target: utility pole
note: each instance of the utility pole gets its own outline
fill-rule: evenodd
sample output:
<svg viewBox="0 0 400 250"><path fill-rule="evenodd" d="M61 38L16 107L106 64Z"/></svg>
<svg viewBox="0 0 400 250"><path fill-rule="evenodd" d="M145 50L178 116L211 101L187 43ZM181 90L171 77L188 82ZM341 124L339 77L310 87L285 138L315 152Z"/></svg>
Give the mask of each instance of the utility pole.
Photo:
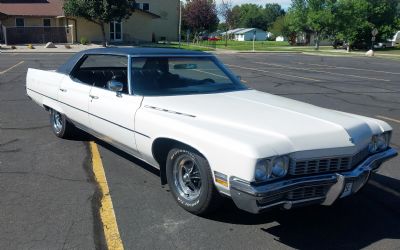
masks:
<svg viewBox="0 0 400 250"><path fill-rule="evenodd" d="M253 52L255 52L255 47L256 33L256 29L254 29L253 34Z"/></svg>
<svg viewBox="0 0 400 250"><path fill-rule="evenodd" d="M182 18L182 7L181 0L179 0L179 33L178 31L179 35L179 39L178 37L179 44L179 48L181 48L181 34Z"/></svg>

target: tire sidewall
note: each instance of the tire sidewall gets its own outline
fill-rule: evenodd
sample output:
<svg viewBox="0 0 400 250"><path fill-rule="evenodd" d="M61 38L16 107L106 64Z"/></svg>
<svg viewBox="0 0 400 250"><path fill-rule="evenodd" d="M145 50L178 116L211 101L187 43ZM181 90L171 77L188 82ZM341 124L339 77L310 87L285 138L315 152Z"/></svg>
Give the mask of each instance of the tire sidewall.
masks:
<svg viewBox="0 0 400 250"><path fill-rule="evenodd" d="M52 109L50 112L50 117L51 127L53 132L56 136L61 138L64 137L65 132L66 128L66 120L64 115ZM60 131L56 131L56 129L54 127L55 119L54 117L56 113L59 113L61 115L62 123L62 129Z"/></svg>
<svg viewBox="0 0 400 250"><path fill-rule="evenodd" d="M207 161L202 157L188 149L182 148L174 148L169 152L166 165L166 174L168 182L171 192L178 204L186 210L193 213L201 213L208 205L209 197L212 191L212 179L210 178L209 167ZM195 163L198 167L200 173L201 179L201 188L199 197L193 200L188 200L181 196L174 182L176 181L173 173L174 165L179 163L180 160L183 156L190 157Z"/></svg>

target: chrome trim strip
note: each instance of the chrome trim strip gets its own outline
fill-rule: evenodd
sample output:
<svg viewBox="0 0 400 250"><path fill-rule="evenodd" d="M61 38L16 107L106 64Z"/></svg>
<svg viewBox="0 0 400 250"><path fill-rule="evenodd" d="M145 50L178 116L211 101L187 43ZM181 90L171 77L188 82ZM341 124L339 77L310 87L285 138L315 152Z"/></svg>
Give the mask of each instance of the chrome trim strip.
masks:
<svg viewBox="0 0 400 250"><path fill-rule="evenodd" d="M179 112L166 109L160 108L153 106L146 105L143 107L147 108L152 109L159 111L161 111L174 114L186 116L194 118L197 116L193 115L192 115L184 113Z"/></svg>
<svg viewBox="0 0 400 250"><path fill-rule="evenodd" d="M143 136L147 138L152 138L149 136L134 130L130 129L119 124L113 122L101 117L95 115L88 112L75 107L69 104L65 103L53 98L38 92L29 88L26 89L29 90L33 92L43 96L50 99L58 102L68 106L77 110L85 113L92 116L105 121L122 128L128 130L132 132Z"/></svg>
<svg viewBox="0 0 400 250"><path fill-rule="evenodd" d="M130 95L133 95L133 87L132 74L131 70L132 72L132 64L131 55L128 55L128 64L127 68L128 67L127 71L128 83L128 91Z"/></svg>

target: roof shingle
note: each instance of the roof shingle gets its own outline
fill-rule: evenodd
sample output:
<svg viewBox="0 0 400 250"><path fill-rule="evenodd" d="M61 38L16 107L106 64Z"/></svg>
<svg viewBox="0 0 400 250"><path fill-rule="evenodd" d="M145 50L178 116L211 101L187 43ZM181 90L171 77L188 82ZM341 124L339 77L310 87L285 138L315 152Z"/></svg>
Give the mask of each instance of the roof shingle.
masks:
<svg viewBox="0 0 400 250"><path fill-rule="evenodd" d="M64 15L63 6L63 0L0 0L0 12L6 15L15 16L46 16L51 17L62 16Z"/></svg>

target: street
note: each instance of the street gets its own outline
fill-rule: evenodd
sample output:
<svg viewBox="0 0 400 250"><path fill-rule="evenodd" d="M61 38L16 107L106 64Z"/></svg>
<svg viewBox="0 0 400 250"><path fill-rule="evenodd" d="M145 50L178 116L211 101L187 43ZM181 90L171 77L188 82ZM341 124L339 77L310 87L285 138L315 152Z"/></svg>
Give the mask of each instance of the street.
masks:
<svg viewBox="0 0 400 250"><path fill-rule="evenodd" d="M400 156L385 163L361 192L354 196L338 201L332 207L314 206L285 211L276 209L257 216L238 210L229 199L218 212L204 218L192 215L179 207L172 198L167 186L161 187L158 170L101 141L96 140L110 191L119 232L125 249L342 249L400 249ZM25 80L27 68L55 69L72 54L30 53L11 54L1 53L0 58L0 188L2 195L0 199L0 249L106 249L102 226L99 216L99 191L93 176L91 157L88 141L95 140L84 133L74 140L62 140L55 137L51 131L48 114L25 96ZM365 57L318 56L289 53L239 53L216 55L251 88L331 109L358 114L384 120L393 127L392 147L400 151L400 61Z"/></svg>

